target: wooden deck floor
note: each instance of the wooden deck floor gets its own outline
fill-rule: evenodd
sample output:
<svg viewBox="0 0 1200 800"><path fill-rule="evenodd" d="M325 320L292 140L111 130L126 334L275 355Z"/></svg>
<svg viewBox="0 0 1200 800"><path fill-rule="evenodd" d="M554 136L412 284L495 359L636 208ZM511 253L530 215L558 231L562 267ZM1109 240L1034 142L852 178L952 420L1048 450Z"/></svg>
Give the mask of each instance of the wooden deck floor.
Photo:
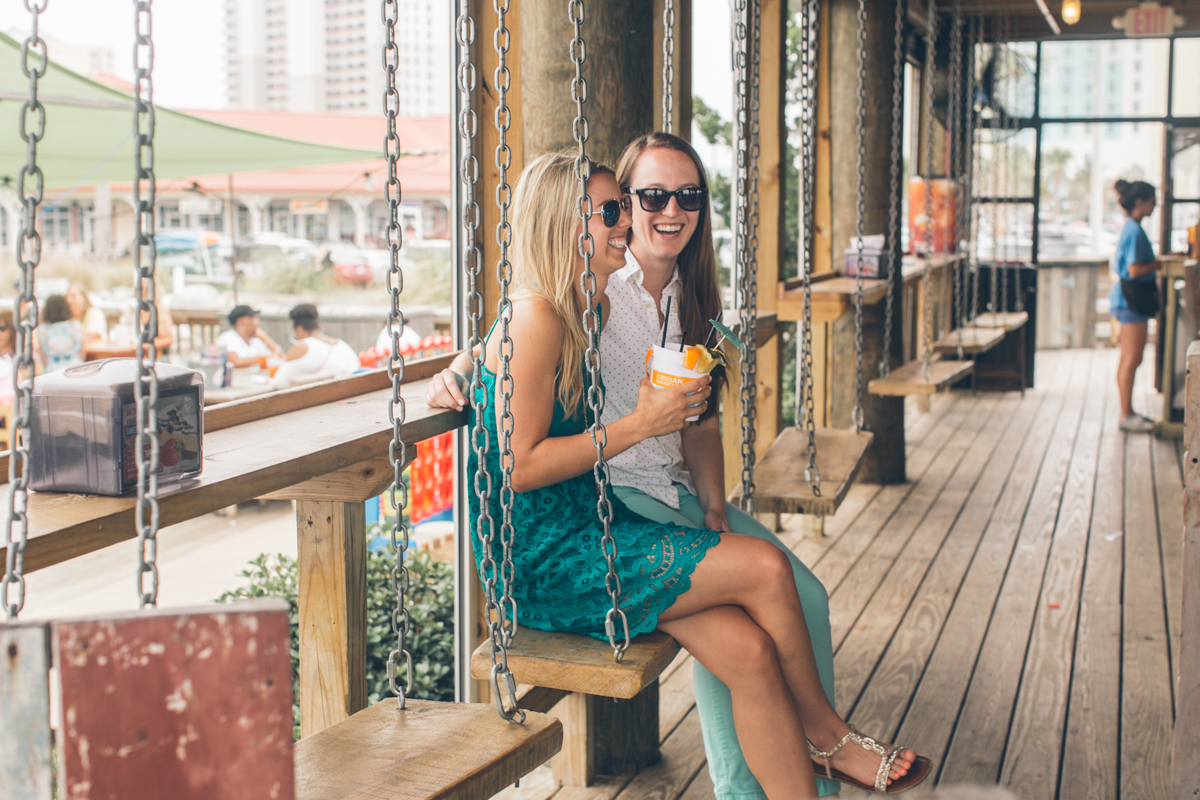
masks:
<svg viewBox="0 0 1200 800"><path fill-rule="evenodd" d="M1181 586L1182 488L1179 454L1175 444L1117 431L1114 350L1039 352L1037 389L1021 395L940 394L928 413L907 419L909 483L892 486L856 485L822 538L805 538L800 517L785 519L785 540L830 590L838 710L867 733L903 743L934 759L938 784L1000 784L1022 799L1168 798ZM710 800L713 796L692 694L690 659L683 653L661 681L662 761L638 774L605 778L589 789L555 787L545 766L504 794L505 800Z"/></svg>

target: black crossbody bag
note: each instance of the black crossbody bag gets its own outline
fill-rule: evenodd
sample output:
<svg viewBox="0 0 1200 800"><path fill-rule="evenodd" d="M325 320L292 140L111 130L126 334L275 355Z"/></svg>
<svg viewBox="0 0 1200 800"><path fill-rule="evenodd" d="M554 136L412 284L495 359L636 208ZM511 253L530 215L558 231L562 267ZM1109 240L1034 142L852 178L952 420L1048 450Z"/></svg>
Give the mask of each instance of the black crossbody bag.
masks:
<svg viewBox="0 0 1200 800"><path fill-rule="evenodd" d="M1161 306L1157 280L1135 280L1120 278L1121 290L1131 311L1147 317L1156 317L1159 313Z"/></svg>

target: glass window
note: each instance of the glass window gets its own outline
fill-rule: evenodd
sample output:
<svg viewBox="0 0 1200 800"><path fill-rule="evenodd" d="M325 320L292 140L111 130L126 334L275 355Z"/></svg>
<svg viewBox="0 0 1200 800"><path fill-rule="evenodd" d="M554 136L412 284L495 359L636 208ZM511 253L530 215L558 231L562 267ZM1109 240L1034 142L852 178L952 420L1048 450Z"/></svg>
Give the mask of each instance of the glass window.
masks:
<svg viewBox="0 0 1200 800"><path fill-rule="evenodd" d="M1200 129L1192 128L1180 128L1172 132L1172 196L1180 199L1200 200Z"/></svg>
<svg viewBox="0 0 1200 800"><path fill-rule="evenodd" d="M1200 74L1200 38L1176 39L1174 50L1174 83L1172 103L1172 115L1177 116L1200 116L1200 91L1197 91L1195 76Z"/></svg>
<svg viewBox="0 0 1200 800"><path fill-rule="evenodd" d="M1039 259L1070 257L1106 257L1112 253L1125 218L1117 203L1113 185L1117 179L1145 180L1160 188L1164 131L1162 123L1144 122L1140 123L1107 123L1100 125L1081 123L1047 124L1043 127L1039 222ZM1156 213L1142 224L1156 249L1160 231Z"/></svg>
<svg viewBox="0 0 1200 800"><path fill-rule="evenodd" d="M1034 192L1033 180L1036 131L1028 128L1019 131L983 129L977 131L976 161L973 194L977 197L1032 197Z"/></svg>
<svg viewBox="0 0 1200 800"><path fill-rule="evenodd" d="M1048 41L1043 43L1040 82L1040 117L1045 118L1109 117L1130 116L1165 116L1167 109L1167 83L1171 41L1164 39L1143 40L1114 40L1106 42L1090 41ZM1106 81L1092 81L1079 74L1093 71L1105 73ZM1180 74L1180 51L1177 44L1176 76ZM1200 70L1200 53L1190 56L1196 63L1194 69ZM1083 66L1084 70L1072 70L1075 65ZM1141 50L1136 59L1133 54Z"/></svg>
<svg viewBox="0 0 1200 800"><path fill-rule="evenodd" d="M983 115L989 117L1004 113L1024 118L1033 116L1036 85L1036 42L1018 42L997 45L985 44L978 46L976 62L984 106Z"/></svg>
<svg viewBox="0 0 1200 800"><path fill-rule="evenodd" d="M977 262L983 263L1020 261L1030 262L1032 254L1033 207L1031 203L977 203L975 209L973 237Z"/></svg>
<svg viewBox="0 0 1200 800"><path fill-rule="evenodd" d="M1172 229L1170 245L1171 252L1186 252L1187 246L1187 228L1200 223L1200 203L1175 203L1173 207L1172 220Z"/></svg>

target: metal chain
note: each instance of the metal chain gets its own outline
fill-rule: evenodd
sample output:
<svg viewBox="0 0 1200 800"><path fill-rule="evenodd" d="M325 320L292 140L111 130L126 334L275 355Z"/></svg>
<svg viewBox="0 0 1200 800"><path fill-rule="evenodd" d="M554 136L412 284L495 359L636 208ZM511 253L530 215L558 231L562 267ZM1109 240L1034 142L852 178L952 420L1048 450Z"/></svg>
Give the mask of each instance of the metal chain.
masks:
<svg viewBox="0 0 1200 800"><path fill-rule="evenodd" d="M621 580L616 570L617 544L611 533L612 508L609 492L609 473L604 453L608 437L602 419L604 404L604 392L601 380L600 328L601 324L596 308L597 281L591 265L595 244L588 226L592 213L592 202L587 190L592 165L586 154L586 144L589 137L588 124L583 108L587 98L587 85L583 75L585 44L581 34L584 17L584 0L568 0L568 15L573 27L574 36L570 46L570 56L575 69L570 91L577 110L572 129L578 151L575 161L575 174L581 188L576 209L582 226L578 241L578 250L584 261L584 269L579 282L585 298L583 321L589 339L585 355L588 374L587 402L592 415L589 431L596 453L596 460L593 470L597 491L597 512L603 528L601 547L607 563L606 588L610 596L611 606L606 615L605 628L616 661L620 662L630 643L630 633L626 613L620 608ZM617 621L619 617L623 632L622 643L617 642Z"/></svg>
<svg viewBox="0 0 1200 800"><path fill-rule="evenodd" d="M907 4L902 0L897 0L895 9L893 45L894 50L893 61L891 145L889 197L889 223L886 254L889 260L889 274L886 291L882 357L879 367L880 378L886 378L890 375L891 343L895 297L895 271L899 269L899 263L891 264L891 260L899 251L900 177L902 137L904 60L903 30Z"/></svg>
<svg viewBox="0 0 1200 800"><path fill-rule="evenodd" d="M999 311L1001 321L1006 314L1008 302L1007 297L1008 265L1011 253L1010 242L1012 235L1010 203L1005 203L1003 209L1006 237L1003 247L1002 267L999 276ZM1003 197L1012 197L1010 165L1010 153L1011 141L1006 135L1003 140L1003 174L1004 178ZM1003 125L1005 132L1011 130L1012 112L1009 81L1006 80ZM1007 62L1007 39L1009 32L1009 21L1007 17L1002 17L1002 25L1004 41L1004 61Z"/></svg>
<svg viewBox="0 0 1200 800"><path fill-rule="evenodd" d="M133 246L135 293L138 310L136 326L138 343L135 393L137 428L135 443L138 472L137 503L135 509L135 523L138 534L138 557L137 588L140 607L155 606L158 592L157 533L159 528L158 475L160 464L157 411L159 385L155 367L157 352L154 344L158 329L155 274L156 250L154 237L156 186L154 171L154 151L155 117L152 74L154 59L151 0L134 0L135 44L134 48L135 98L133 123L135 138L135 179L133 185L135 212L135 234ZM148 572L150 579L149 589L144 579Z"/></svg>
<svg viewBox="0 0 1200 800"><path fill-rule="evenodd" d="M663 53L662 94L662 130L668 134L672 133L673 117L674 44L674 33L675 19L674 0L665 0L663 19L664 32L662 49Z"/></svg>
<svg viewBox="0 0 1200 800"><path fill-rule="evenodd" d="M980 18L972 16L970 20L968 118L968 128L967 139L969 150L967 156L967 185L964 191L964 203L968 229L968 248L967 253L969 274L973 276L970 310L970 318L973 324L977 321L979 293L980 271L977 249L978 211L974 198L974 189L980 154L980 147L977 139L979 117L975 102L977 87L977 77L976 73Z"/></svg>
<svg viewBox="0 0 1200 800"><path fill-rule="evenodd" d="M11 421L8 502L9 517L6 528L6 569L3 582L2 597L8 620L17 620L25 599L24 554L28 532L28 484L30 473L30 437L32 381L22 381L22 374L33 376L33 339L38 323L38 309L34 293L35 273L41 257L41 238L36 228L37 208L43 198L44 176L37 162L37 144L44 137L46 112L38 97L38 81L45 74L48 64L48 46L39 34L39 16L46 8L48 0L39 3L26 0L25 5L31 16L31 31L22 48L21 68L29 83L29 99L23 104L20 121L20 134L26 144L26 162L18 176L18 193L23 207L22 224L16 244L16 257L21 269L19 292L14 301L13 318L16 323L16 356L12 377L15 401L15 419ZM16 585L16 600L9 600L9 587ZM31 111L37 124L32 130L27 126ZM28 318L21 313L24 305L28 305ZM27 189L26 179L34 180L33 186ZM29 64L31 55L37 58L36 64Z"/></svg>
<svg viewBox="0 0 1200 800"><path fill-rule="evenodd" d="M759 206L759 91L760 87L759 66L760 17L761 0L749 0L746 23L748 67L750 90L746 121L748 129L748 159L746 163L748 184L747 213L745 236L747 243L740 315L741 333L747 349L741 363L742 440L741 438L743 509L753 514L754 479L757 412L757 340L757 290Z"/></svg>
<svg viewBox="0 0 1200 800"><path fill-rule="evenodd" d="M412 655L405 645L411 622L406 602L410 579L405 560L410 541L409 529L403 518L408 504L408 489L403 480L403 470L407 461L402 429L406 414L406 406L401 391L405 369L404 359L400 352L400 342L407 322L400 308L400 296L403 290L403 274L399 266L399 252L403 242L403 231L398 218L402 189L396 172L401 150L395 124L399 108L399 96L396 86L396 74L399 64L399 52L394 35L399 13L399 0L381 0L381 13L384 30L382 62L385 73L383 107L386 123L385 151L388 174L385 192L389 215L386 236L390 258L387 285L391 303L387 324L393 341L387 369L392 383L392 395L389 401L388 412L394 435L389 445L389 459L393 469L393 481L388 497L396 512L396 520L390 530L390 543L395 559L390 571L390 584L396 604L391 616L392 630L396 637L396 646L388 654L387 673L390 689L397 698L400 708L404 710L407 693L414 686L414 669ZM406 669L404 685L397 684L398 660L402 655Z"/></svg>
<svg viewBox="0 0 1200 800"><path fill-rule="evenodd" d="M989 129L990 170L989 175L990 194L992 201L990 205L992 249L990 272L990 299L989 310L994 316L1000 313L999 303L998 284L1000 274L999 269L999 203L995 201L1000 195L1000 178L999 135L1001 120L998 115L1000 106L996 98L995 76L991 87L989 100L993 106L993 115ZM991 50L991 55L994 61L998 59L999 39L999 26L997 23Z"/></svg>
<svg viewBox="0 0 1200 800"><path fill-rule="evenodd" d="M1011 256L1009 260L1013 270L1011 277L1013 285L1013 307L1015 312L1021 312L1023 304L1021 299L1020 276L1020 268L1021 260L1016 233L1019 217L1018 203L1009 203L1009 215L1012 222L1011 227L1014 233L1010 238L1011 244ZM1020 188L1018 184L1018 143L1020 131L1020 122L1016 110L1018 95L1016 79L1009 81L1012 97L1011 106L1012 110L1011 119L1012 134L1009 140L1011 142L1012 176L1013 187L1011 197L1020 196ZM1014 42L1015 32L1014 18L1010 14L1007 19L1009 43ZM1010 54L1014 63L1013 73L1015 78L1015 64L1018 57L1015 48L1010 48Z"/></svg>
<svg viewBox="0 0 1200 800"><path fill-rule="evenodd" d="M960 167L962 156L962 133L964 127L961 114L962 106L962 71L961 0L954 0L951 24L951 61L949 79L949 98L947 113L950 128L949 145L951 149L950 169L956 190L954 237L953 242L947 241L947 251L952 244L954 253L958 254L958 226L961 219L962 183L962 171ZM957 341L957 355L960 360L964 358L963 334L963 283L965 279L961 260L952 261L954 305L952 329L960 329Z"/></svg>
<svg viewBox="0 0 1200 800"><path fill-rule="evenodd" d="M865 428L863 405L863 243L865 219L865 106L866 102L865 88L866 13L865 0L858 0L857 17L857 38L856 61L857 67L856 120L856 239L855 316L855 403L851 415L853 427L857 433Z"/></svg>
<svg viewBox="0 0 1200 800"><path fill-rule="evenodd" d="M498 102L494 120L498 135L495 160L499 178L495 194L499 215L495 236L500 251L495 273L500 289L497 307L500 329L498 385L501 397L501 412L497 421L500 453L501 483L500 493L502 558L499 572L501 595L498 606L495 597L495 568L488 583L487 611L492 653L491 679L498 711L504 719L519 724L525 720L525 712L517 706L515 680L507 664L507 647L511 646L518 627L517 603L512 594L516 570L512 558L514 533L513 510L515 495L512 484L513 456L511 441L514 425L511 406L514 384L511 372L513 345L509 328L512 314L509 293L513 270L509 259L512 231L508 216L512 200L512 190L508 182L508 171L512 164L512 154L507 141L512 115L507 103L507 93L511 88L511 74L506 63L512 36L505 23L510 0L494 0L497 22L493 43L498 58L493 80ZM488 540L484 546L490 557L494 543Z"/></svg>
<svg viewBox="0 0 1200 800"><path fill-rule="evenodd" d="M803 4L803 36L801 60L802 113L803 205L802 235L804 248L802 269L803 295L802 329L797 339L799 370L799 384L797 394L797 422L803 416L808 448L808 462L805 469L805 479L810 491L818 498L821 494L821 478L816 462L814 372L813 368L811 284L814 243L817 101L817 80L816 75L819 21L819 0L809 0Z"/></svg>
<svg viewBox="0 0 1200 800"><path fill-rule="evenodd" d="M932 187L934 142L933 129L933 104L934 74L936 62L935 51L938 26L936 0L929 0L926 36L925 66L922 77L925 86L924 101L925 164L924 195L926 262L922 288L924 307L923 332L922 373L926 380L930 380L933 336L933 315L931 291L931 267L933 254L932 227Z"/></svg>

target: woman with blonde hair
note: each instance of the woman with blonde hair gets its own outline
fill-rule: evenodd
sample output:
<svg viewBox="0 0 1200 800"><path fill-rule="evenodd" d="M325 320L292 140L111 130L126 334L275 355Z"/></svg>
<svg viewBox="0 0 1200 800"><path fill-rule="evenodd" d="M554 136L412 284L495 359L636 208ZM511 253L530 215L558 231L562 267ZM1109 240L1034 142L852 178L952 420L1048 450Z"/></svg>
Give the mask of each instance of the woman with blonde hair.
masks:
<svg viewBox="0 0 1200 800"><path fill-rule="evenodd" d="M907 749L884 746L859 734L838 716L825 696L790 562L777 546L757 538L673 522L654 523L631 511L613 495L611 532L617 544L621 602L632 636L659 628L674 637L730 689L736 731L751 769L770 800L817 796L814 770L868 789L892 793L913 787L927 776L931 764ZM587 304L579 281L585 267L578 240L584 228L576 215L577 184L573 153L543 155L525 167L513 199L514 293L510 308L513 510L522 527L512 555L519 578L512 589L524 624L535 629L571 631L605 639L605 617L611 607L592 475L596 455L589 435L584 356L588 338L580 318ZM607 424L606 454L614 457L642 441L683 430L687 417L707 412L711 378L706 376L672 388L655 388L646 378L639 382L637 403L630 413ZM611 169L593 164L587 186L592 214L587 222L601 320L609 318L610 307L604 293L611 276L625 266L631 208ZM499 342L490 332L483 345L481 385L485 427L497 437ZM493 486L501 485L499 448L491 447L485 458ZM489 499L492 517L501 515L498 490ZM477 560L482 552L475 524L471 526ZM479 517L478 500L472 496L470 517ZM455 368L464 374L470 367L460 359Z"/></svg>

